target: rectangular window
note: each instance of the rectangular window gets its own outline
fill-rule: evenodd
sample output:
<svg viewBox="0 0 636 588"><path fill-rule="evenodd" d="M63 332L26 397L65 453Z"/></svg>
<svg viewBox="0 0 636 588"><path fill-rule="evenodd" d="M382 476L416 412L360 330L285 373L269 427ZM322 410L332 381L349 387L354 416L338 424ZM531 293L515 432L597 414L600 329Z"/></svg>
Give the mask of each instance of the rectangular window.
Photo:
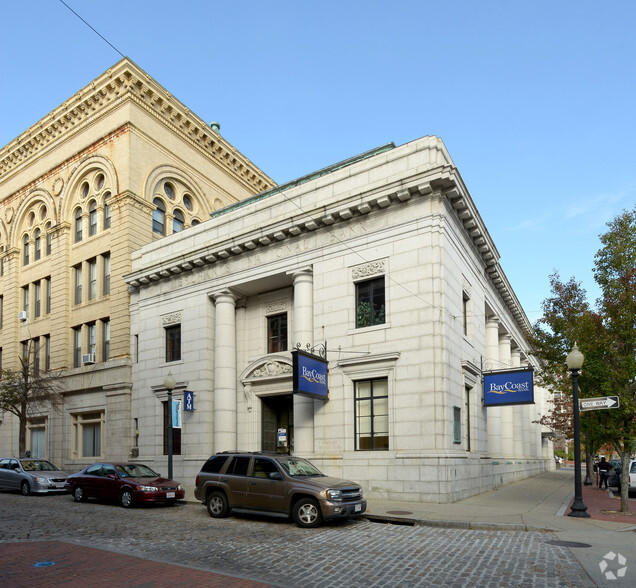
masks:
<svg viewBox="0 0 636 588"><path fill-rule="evenodd" d="M45 313L46 315L50 314L51 310L51 278L49 277L44 279L45 287Z"/></svg>
<svg viewBox="0 0 636 588"><path fill-rule="evenodd" d="M33 347L34 351L33 358L33 372L35 376L39 375L40 371L40 338L33 338Z"/></svg>
<svg viewBox="0 0 636 588"><path fill-rule="evenodd" d="M0 295L0 329L2 329L3 325L3 297L4 296Z"/></svg>
<svg viewBox="0 0 636 588"><path fill-rule="evenodd" d="M385 287L384 276L367 281L356 283L356 328L362 328L386 323L385 322Z"/></svg>
<svg viewBox="0 0 636 588"><path fill-rule="evenodd" d="M466 431L465 435L466 441L466 451L471 451L470 418L470 388L465 386L465 423Z"/></svg>
<svg viewBox="0 0 636 588"><path fill-rule="evenodd" d="M166 362L181 361L181 325L173 325L165 328L166 354Z"/></svg>
<svg viewBox="0 0 636 588"><path fill-rule="evenodd" d="M74 304L81 304L82 300L82 266L83 265L79 264L73 268L74 272Z"/></svg>
<svg viewBox="0 0 636 588"><path fill-rule="evenodd" d="M81 337L81 327L74 327L73 330L73 363L74 367L81 367L82 344Z"/></svg>
<svg viewBox="0 0 636 588"><path fill-rule="evenodd" d="M469 304L470 298L464 291L463 295L462 306L463 328L463 332L464 336L468 336L468 320Z"/></svg>
<svg viewBox="0 0 636 588"><path fill-rule="evenodd" d="M46 236L46 254L47 256L51 255L52 245L52 235L49 231Z"/></svg>
<svg viewBox="0 0 636 588"><path fill-rule="evenodd" d="M163 454L168 455L168 434L169 424L168 401L163 401L163 420L164 424L163 431L164 429L163 440ZM173 455L181 455L181 429L172 428L172 433Z"/></svg>
<svg viewBox="0 0 636 588"><path fill-rule="evenodd" d="M46 458L46 446L45 442L46 436L46 421L43 417L36 419L30 419L28 423L29 435L28 434L30 452L32 458Z"/></svg>
<svg viewBox="0 0 636 588"><path fill-rule="evenodd" d="M21 356L23 360L29 361L29 342L27 341L22 341L21 344Z"/></svg>
<svg viewBox="0 0 636 588"><path fill-rule="evenodd" d="M268 329L268 353L274 353L287 351L287 312L273 316L267 317Z"/></svg>
<svg viewBox="0 0 636 588"><path fill-rule="evenodd" d="M44 370L48 372L50 369L50 353L51 349L50 344L50 335L44 335Z"/></svg>
<svg viewBox="0 0 636 588"><path fill-rule="evenodd" d="M74 440L73 449L74 456L81 458L88 457L100 457L102 444L102 427L104 416L104 412L97 412L93 413L86 413L73 415L73 432Z"/></svg>
<svg viewBox="0 0 636 588"><path fill-rule="evenodd" d="M23 310L26 311L28 318L29 308L29 286L27 285L22 288L22 302Z"/></svg>
<svg viewBox="0 0 636 588"><path fill-rule="evenodd" d="M42 282L38 281L34 283L34 317L37 318L41 316L41 283Z"/></svg>
<svg viewBox="0 0 636 588"><path fill-rule="evenodd" d="M462 437L461 426L461 408L456 406L453 409L453 444L461 444Z"/></svg>
<svg viewBox="0 0 636 588"><path fill-rule="evenodd" d="M103 296L106 296L110 294L110 277L111 271L110 260L111 262L110 254L103 254L103 280L102 285L103 283Z"/></svg>
<svg viewBox="0 0 636 588"><path fill-rule="evenodd" d="M110 319L102 319L102 361L108 361L110 352Z"/></svg>
<svg viewBox="0 0 636 588"><path fill-rule="evenodd" d="M34 242L34 260L38 261L41 257L41 233L39 229L36 232Z"/></svg>
<svg viewBox="0 0 636 588"><path fill-rule="evenodd" d="M96 324L94 323L87 324L88 344L87 352L90 354L96 354Z"/></svg>
<svg viewBox="0 0 636 588"><path fill-rule="evenodd" d="M87 262L88 264L89 279L88 290L88 300L94 300L97 295L97 263L95 257Z"/></svg>
<svg viewBox="0 0 636 588"><path fill-rule="evenodd" d="M384 378L377 379L367 380L355 382L355 401L354 405L355 417L355 432L356 450L389 450L388 380Z"/></svg>

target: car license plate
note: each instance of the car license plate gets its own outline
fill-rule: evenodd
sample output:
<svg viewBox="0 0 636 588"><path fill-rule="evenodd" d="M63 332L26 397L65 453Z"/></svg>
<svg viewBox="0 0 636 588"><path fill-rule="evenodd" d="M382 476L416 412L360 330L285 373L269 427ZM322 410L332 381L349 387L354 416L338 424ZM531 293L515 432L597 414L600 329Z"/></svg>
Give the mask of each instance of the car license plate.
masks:
<svg viewBox="0 0 636 588"><path fill-rule="evenodd" d="M167 492L166 495L167 498L175 498L175 492Z"/></svg>
<svg viewBox="0 0 636 588"><path fill-rule="evenodd" d="M357 504L355 505L354 506L354 512L359 512L363 509L361 509L361 504Z"/></svg>

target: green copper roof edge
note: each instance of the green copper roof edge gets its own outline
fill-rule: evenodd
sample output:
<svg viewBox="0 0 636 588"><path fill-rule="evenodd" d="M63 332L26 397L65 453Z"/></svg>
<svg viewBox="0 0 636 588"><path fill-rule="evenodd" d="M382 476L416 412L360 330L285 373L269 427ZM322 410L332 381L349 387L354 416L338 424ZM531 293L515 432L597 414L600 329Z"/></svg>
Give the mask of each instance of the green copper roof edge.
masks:
<svg viewBox="0 0 636 588"><path fill-rule="evenodd" d="M211 213L209 218L216 218L225 214L261 200L274 194L303 184L334 172L348 166L391 150L395 148L395 144L391 142L376 148L321 169L284 184L280 185L218 210Z"/></svg>

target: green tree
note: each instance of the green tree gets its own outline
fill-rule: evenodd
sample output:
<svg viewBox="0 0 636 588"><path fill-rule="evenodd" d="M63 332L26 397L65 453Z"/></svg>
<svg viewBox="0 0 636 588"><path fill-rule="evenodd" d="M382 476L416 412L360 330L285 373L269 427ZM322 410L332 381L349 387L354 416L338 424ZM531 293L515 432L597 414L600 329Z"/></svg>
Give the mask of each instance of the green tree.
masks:
<svg viewBox="0 0 636 588"><path fill-rule="evenodd" d="M40 372L36 355L29 350L25 357L20 357L20 366L18 370L0 369L0 412L8 412L16 416L19 422L18 450L20 456L24 456L26 449L26 436L28 419L34 416L38 416L51 407L58 413L62 399L61 388L62 390L61 375L57 372Z"/></svg>
<svg viewBox="0 0 636 588"><path fill-rule="evenodd" d="M574 278L564 283L556 272L550 276L551 294L542 304L543 316L535 325L533 342L545 368L539 377L542 384L555 393L571 394L571 382L564 359L576 341L585 358L579 379L580 397L619 396L620 407L616 409L590 411L582 414L582 428L587 431L598 447L604 442L611 442L622 460L621 511L628 512L628 465L635 448L636 426L636 208L632 211L625 211L608 224L609 230L600 237L602 247L595 256L594 275L602 294L593 310L587 301L586 292Z"/></svg>

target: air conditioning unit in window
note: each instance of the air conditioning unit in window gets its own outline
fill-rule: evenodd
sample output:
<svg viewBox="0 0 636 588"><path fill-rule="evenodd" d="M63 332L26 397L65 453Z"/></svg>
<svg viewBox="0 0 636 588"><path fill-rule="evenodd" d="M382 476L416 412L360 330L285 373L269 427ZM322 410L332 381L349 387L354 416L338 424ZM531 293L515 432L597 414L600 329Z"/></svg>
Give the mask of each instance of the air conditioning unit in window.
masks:
<svg viewBox="0 0 636 588"><path fill-rule="evenodd" d="M19 321L23 322L27 321L28 315L27 311L23 310L24 311L19 311L18 316Z"/></svg>
<svg viewBox="0 0 636 588"><path fill-rule="evenodd" d="M83 354L82 357L82 362L84 365L88 365L95 364L95 354L93 353L91 354Z"/></svg>

